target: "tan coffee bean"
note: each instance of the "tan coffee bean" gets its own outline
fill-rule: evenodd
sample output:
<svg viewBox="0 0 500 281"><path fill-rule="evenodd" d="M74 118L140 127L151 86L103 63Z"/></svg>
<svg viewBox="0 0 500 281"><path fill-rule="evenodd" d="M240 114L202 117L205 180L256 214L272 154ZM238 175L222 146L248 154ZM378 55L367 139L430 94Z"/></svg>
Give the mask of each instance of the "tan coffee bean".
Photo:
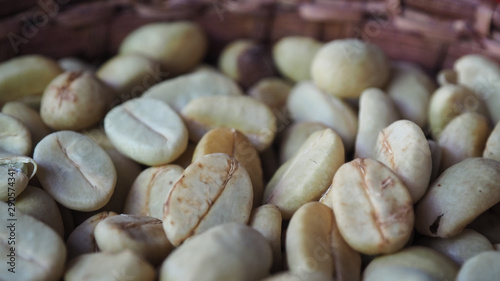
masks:
<svg viewBox="0 0 500 281"><path fill-rule="evenodd" d="M480 215L466 227L478 232L484 236L493 244L500 243L500 215L496 213L490 209L490 210L486 211Z"/></svg>
<svg viewBox="0 0 500 281"><path fill-rule="evenodd" d="M118 215L117 213L111 212L101 212L91 217L76 227L73 231L69 236L66 243L68 251L68 260L71 260L76 257L85 254L89 253L98 252L99 250L94 234L94 230L97 224L108 217Z"/></svg>
<svg viewBox="0 0 500 281"><path fill-rule="evenodd" d="M482 157L486 142L491 131L489 124L488 119L482 115L472 112L468 113L464 113L456 117L448 123L439 136L438 141L442 151L442 157L440 165L440 170L443 171L465 159L471 157Z"/></svg>
<svg viewBox="0 0 500 281"><path fill-rule="evenodd" d="M145 57L134 54L128 54L124 55L118 55L108 60L100 67L95 75L118 94L118 101L123 102L131 98L138 97L150 87L166 78L159 76L159 74L154 72L159 70L159 64Z"/></svg>
<svg viewBox="0 0 500 281"><path fill-rule="evenodd" d="M161 267L160 281L180 280L187 281L204 280L208 281L231 280L249 281L254 280L260 280L268 275L272 264L272 253L270 245L266 239L257 231L247 226L234 223L230 223L214 227L204 233L190 239L170 254Z"/></svg>
<svg viewBox="0 0 500 281"><path fill-rule="evenodd" d="M338 98L329 95L322 91L311 82L299 82L292 90L287 102L288 109L293 120L298 122L303 121L311 121L323 123L337 132L342 139L346 151L350 151L354 144L358 124L357 115L345 102Z"/></svg>
<svg viewBox="0 0 500 281"><path fill-rule="evenodd" d="M437 89L433 94L429 103L429 120L432 134L436 140L437 139L448 123L456 117L463 113L470 112L475 112L487 116L489 115L484 101L477 97L473 92L466 88L458 85L446 85Z"/></svg>
<svg viewBox="0 0 500 281"><path fill-rule="evenodd" d="M163 71L175 74L185 73L195 67L204 57L207 47L207 39L202 29L196 23L187 21L178 21L167 23L151 23L142 26L127 35L121 44L119 50L119 54L139 54L161 62Z"/></svg>
<svg viewBox="0 0 500 281"><path fill-rule="evenodd" d="M245 168L249 175L252 182L254 198L253 205L254 208L262 204L263 189L262 168L260 159L257 151L246 137L240 132L234 129L224 128L218 128L209 131L204 135L198 144L193 154L193 162L208 154L217 153L224 153L234 158Z"/></svg>
<svg viewBox="0 0 500 281"><path fill-rule="evenodd" d="M114 190L116 182L116 171L112 161L105 151L89 138L79 133L68 131L61 131L51 134L40 141L35 148L34 153L34 159L38 164L38 171L37 176L44 189L58 202L69 209L81 211L91 211L96 210L104 206L109 200Z"/></svg>
<svg viewBox="0 0 500 281"><path fill-rule="evenodd" d="M78 131L92 126L99 122L104 117L113 96L113 92L93 74L88 72L64 72L56 77L47 87L43 94L40 107L40 115L44 123L51 128L57 130L73 130Z"/></svg>
<svg viewBox="0 0 500 281"><path fill-rule="evenodd" d="M344 151L341 139L332 129L326 129L312 134L301 147L294 158L283 164L267 185L264 192L264 203L276 205L281 211L284 219L289 219L297 209L305 203L318 200L323 193L327 190L336 171L344 162Z"/></svg>
<svg viewBox="0 0 500 281"><path fill-rule="evenodd" d="M22 281L23 280L39 280L44 281L59 280L62 275L66 258L66 248L61 237L48 226L34 218L21 212L17 212L13 206L0 201L0 218L5 224L0 230L0 253L2 260L0 267L1 277L4 280ZM12 217L17 220L7 223ZM9 272L9 268L13 268L14 273ZM13 261L13 265L8 263ZM15 258L11 258L12 254Z"/></svg>
<svg viewBox="0 0 500 281"><path fill-rule="evenodd" d="M202 97L191 101L181 112L189 132L190 139L196 142L199 141L204 134L211 129L222 127L227 127L236 129L243 133L255 147L258 151L262 151L270 146L276 133L276 118L268 106L252 98L244 96L214 96L210 97Z"/></svg>
<svg viewBox="0 0 500 281"><path fill-rule="evenodd" d="M499 90L498 83L500 80L500 67L495 61L484 56L476 54L471 54L469 55L465 55L455 62L454 69L456 71L458 78L458 83L467 87L473 91L479 99L485 102L494 124L500 121L500 95L497 94Z"/></svg>
<svg viewBox="0 0 500 281"><path fill-rule="evenodd" d="M356 159L341 166L333 178L332 186L330 190L333 210L340 232L348 244L357 251L366 254L392 253L401 249L409 240L413 230L414 216L411 196L401 179L388 167L377 161L368 158L364 159Z"/></svg>
<svg viewBox="0 0 500 281"><path fill-rule="evenodd" d="M214 70L203 70L187 74L171 79L169 79L154 86L147 90L143 95L143 97L158 99L163 101L173 108L176 112L180 112L190 101L200 97L220 95L237 96L243 95L242 91L234 81L228 77Z"/></svg>
<svg viewBox="0 0 500 281"><path fill-rule="evenodd" d="M31 142L34 146L42 139L47 135L51 133L50 129L44 124L38 112L25 104L21 102L13 101L5 104L2 108L2 112L16 118L29 130L31 138Z"/></svg>
<svg viewBox="0 0 500 281"><path fill-rule="evenodd" d="M396 62L392 64L392 77L389 81L386 87L386 91L393 101L402 118L412 121L418 125L423 129L426 128L428 121L428 109L430 97L435 90L435 86L431 79L425 73L420 67L414 64L406 62Z"/></svg>
<svg viewBox="0 0 500 281"><path fill-rule="evenodd" d="M321 89L334 96L341 98L355 98L359 97L364 89L372 87L380 88L386 83L390 75L390 67L389 62L384 53L380 48L373 44L356 39L342 39L332 41L326 44L319 49L314 58L311 67L311 75L314 82Z"/></svg>
<svg viewBox="0 0 500 281"><path fill-rule="evenodd" d="M17 197L15 201L16 209L44 223L51 228L62 237L64 237L64 228L62 218L58 208L57 204L52 197L40 188L32 186L28 186L21 195Z"/></svg>
<svg viewBox="0 0 500 281"><path fill-rule="evenodd" d="M38 55L25 55L23 56L15 57L0 64L0 91L2 94L0 98L0 104L11 101L30 96L40 96L51 81L63 71L61 69L53 59Z"/></svg>
<svg viewBox="0 0 500 281"><path fill-rule="evenodd" d="M457 78L457 72L451 69L442 69L438 74L437 79L439 86L450 85L454 85L458 84Z"/></svg>
<svg viewBox="0 0 500 281"><path fill-rule="evenodd" d="M329 128L322 123L316 122L298 122L288 127L281 138L279 149L280 163L282 164L294 157L296 153L311 134L317 131L323 130Z"/></svg>
<svg viewBox="0 0 500 281"><path fill-rule="evenodd" d="M252 185L248 174L241 164L232 157L222 153L206 155L194 162L185 170L168 195L164 207L163 226L168 238L174 246L178 246L185 240L191 236L199 234L217 225L230 222L247 223L250 217L253 199Z"/></svg>
<svg viewBox="0 0 500 281"><path fill-rule="evenodd" d="M472 280L493 281L497 280L500 275L500 253L495 251L488 251L479 254L465 262L458 273L456 281L467 281Z"/></svg>
<svg viewBox="0 0 500 281"><path fill-rule="evenodd" d="M418 245L429 247L447 256L459 265L461 265L469 259L482 252L494 250L492 245L487 238L475 231L470 229L464 229L462 232L455 236L448 238L437 238L425 237L418 241Z"/></svg>
<svg viewBox="0 0 500 281"><path fill-rule="evenodd" d="M375 88L369 88L362 92L360 99L358 118L359 122L355 145L355 158L374 158L375 145L380 131L399 119L399 115L390 97L380 90Z"/></svg>
<svg viewBox="0 0 500 281"><path fill-rule="evenodd" d="M32 147L31 135L28 129L24 126L22 122L15 118L3 113L0 113L0 132L2 132L0 136L0 151L8 152L8 153L16 155L27 155L31 153Z"/></svg>
<svg viewBox="0 0 500 281"><path fill-rule="evenodd" d="M432 171L432 158L430 148L424 133L420 127L412 121L406 120L401 120L393 123L379 133L373 155L374 158L393 170L400 178L408 189L412 198L413 203L417 202L425 193L429 184Z"/></svg>
<svg viewBox="0 0 500 281"><path fill-rule="evenodd" d="M273 45L273 59L280 73L285 77L295 82L298 82L311 79L310 71L313 60L317 52L323 45L323 43L319 42L312 38L299 36L289 36L281 39Z"/></svg>
<svg viewBox="0 0 500 281"><path fill-rule="evenodd" d="M271 246L273 259L273 265L271 269L272 272L277 272L281 270L282 266L281 240L282 232L282 218L281 213L277 207L273 205L267 204L253 209L250 219L249 225L258 231L267 239Z"/></svg>
<svg viewBox="0 0 500 281"><path fill-rule="evenodd" d="M118 151L140 163L152 166L166 164L173 161L183 153L186 148L188 140L188 136L187 131L180 117L166 104L153 99L143 98L129 100L123 104L112 109L106 116L104 122L104 126L106 134Z"/></svg>
<svg viewBox="0 0 500 281"><path fill-rule="evenodd" d="M73 260L68 266L64 275L64 280L69 281L101 281L116 280L139 281L151 281L155 280L156 274L155 269L141 257L129 250L116 253L93 253L80 256Z"/></svg>
<svg viewBox="0 0 500 281"><path fill-rule="evenodd" d="M173 247L168 240L163 229L161 220L147 216L129 215L122 215L116 216L110 216L99 222L94 229L95 240L100 250L105 252L116 253L120 252L126 249L130 249L135 253L143 257L154 265L161 263L166 257Z"/></svg>
<svg viewBox="0 0 500 281"><path fill-rule="evenodd" d="M124 213L148 216L160 219L163 219L163 207L170 191L182 174L184 170L182 167L170 164L156 167L151 167L141 172L134 182L131 188L125 203Z"/></svg>
<svg viewBox="0 0 500 281"><path fill-rule="evenodd" d="M280 274L273 275L264 279L261 280L264 281L306 281L304 280L311 281L334 281L334 279L330 276L324 274L320 272L303 272L295 273L291 272L287 271L289 272L278 273Z"/></svg>
<svg viewBox="0 0 500 281"><path fill-rule="evenodd" d="M418 246L413 246L393 254L381 256L376 258L368 265L363 274L363 281L390 280L390 281L403 280L433 281L444 280L454 280L458 270L458 266L450 259L444 255L432 249Z"/></svg>
<svg viewBox="0 0 500 281"><path fill-rule="evenodd" d="M500 201L500 192L497 187L500 180L500 163L493 160L481 158L467 158L444 171L430 186L427 192L416 205L415 213L416 215L416 222L415 226L418 232L428 236L445 238L454 236L461 232L466 226L482 213Z"/></svg>
<svg viewBox="0 0 500 281"><path fill-rule="evenodd" d="M498 122L488 138L487 143L486 141L486 146L483 152L483 157L486 158L492 159L500 162L500 122Z"/></svg>

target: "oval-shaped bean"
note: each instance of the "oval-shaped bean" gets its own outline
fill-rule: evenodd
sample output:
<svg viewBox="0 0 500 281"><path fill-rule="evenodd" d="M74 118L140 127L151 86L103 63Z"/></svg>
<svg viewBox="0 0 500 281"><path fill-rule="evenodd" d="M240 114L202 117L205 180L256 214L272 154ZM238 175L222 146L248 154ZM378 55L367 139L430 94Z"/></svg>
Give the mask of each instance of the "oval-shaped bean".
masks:
<svg viewBox="0 0 500 281"><path fill-rule="evenodd" d="M163 226L168 238L174 246L178 246L185 240L191 236L199 234L216 225L232 222L247 223L250 217L253 199L253 192L251 182L247 172L238 161L224 153L216 153L203 156L186 168L181 177L174 185L166 200L164 207Z"/></svg>
<svg viewBox="0 0 500 281"><path fill-rule="evenodd" d="M258 151L262 151L269 147L274 139L276 132L276 118L268 106L250 97L244 96L214 96L210 97L203 97L193 100L182 109L182 115L189 131L190 139L196 142L199 141L204 134L211 129L225 127L237 129L245 135L255 147Z"/></svg>
<svg viewBox="0 0 500 281"><path fill-rule="evenodd" d="M444 171L430 186L427 192L416 205L416 222L415 226L418 232L428 236L445 238L454 236L459 233L471 222L482 213L500 201L500 190L497 188L500 181L500 162L489 159L479 158L467 158Z"/></svg>
<svg viewBox="0 0 500 281"><path fill-rule="evenodd" d="M270 245L266 239L257 231L247 226L234 223L230 223L217 226L189 240L172 252L162 265L161 270L160 281L172 281L176 280L191 281L206 280L204 281L237 280L246 281L259 280L267 276L272 264L272 253Z"/></svg>
<svg viewBox="0 0 500 281"><path fill-rule="evenodd" d="M358 128L355 145L355 158L374 158L375 147L380 131L399 119L399 115L390 97L380 90L375 88L370 88L363 91L359 101Z"/></svg>
<svg viewBox="0 0 500 281"><path fill-rule="evenodd" d="M324 44L312 38L303 36L287 36L276 42L273 47L273 59L280 73L285 77L295 82L298 82L311 79L310 69L314 58L317 52Z"/></svg>
<svg viewBox="0 0 500 281"><path fill-rule="evenodd" d="M483 153L487 139L491 131L489 124L488 119L482 115L472 112L464 113L456 117L448 123L441 133L438 138L438 143L442 151L442 157L440 165L440 171L443 171L465 159L471 157L481 157Z"/></svg>
<svg viewBox="0 0 500 281"><path fill-rule="evenodd" d="M141 172L134 182L127 197L124 209L124 213L148 216L160 219L163 219L163 207L170 191L176 182L181 176L184 169L177 165L167 165L155 167L151 167Z"/></svg>
<svg viewBox="0 0 500 281"><path fill-rule="evenodd" d="M214 70L201 70L164 81L148 89L142 96L145 97L161 100L171 106L176 112L180 112L190 101L200 97L208 96L223 95L238 96L243 94L241 90L235 82L226 76Z"/></svg>
<svg viewBox="0 0 500 281"><path fill-rule="evenodd" d="M51 131L43 122L38 112L32 108L21 102L13 101L14 102L9 102L3 105L2 112L18 119L30 132L32 145L35 145L42 139L47 135L51 133Z"/></svg>
<svg viewBox="0 0 500 281"><path fill-rule="evenodd" d="M253 206L254 208L262 204L263 189L262 168L260 158L257 151L246 137L240 132L234 129L226 128L217 128L209 131L205 134L197 145L193 155L193 162L208 154L217 153L224 153L234 158L245 168L249 175L252 182L254 198Z"/></svg>
<svg viewBox="0 0 500 281"><path fill-rule="evenodd" d="M44 281L59 280L63 273L66 256L66 248L62 239L59 235L48 226L34 218L21 212L16 212L14 205L9 205L8 203L0 202L0 218L4 222L4 226L0 228L0 254L2 258L0 265L1 278L4 280L37 280ZM11 222L12 217L17 220Z"/></svg>
<svg viewBox="0 0 500 281"><path fill-rule="evenodd" d="M136 253L155 265L161 263L171 251L173 247L167 238L163 229L161 220L147 216L131 215L122 215L116 216L111 216L99 222L94 229L94 237L100 250L105 252L116 253L129 249Z"/></svg>
<svg viewBox="0 0 500 281"><path fill-rule="evenodd" d="M357 251L366 254L392 253L401 249L409 240L413 230L414 216L411 196L403 182L391 169L379 162L368 158L354 160L345 164L339 168L333 179L331 190L331 202L340 232L348 244Z"/></svg>
<svg viewBox="0 0 500 281"><path fill-rule="evenodd" d="M264 203L276 205L281 211L284 219L289 219L299 207L308 202L318 200L323 193L327 190L336 171L344 162L344 151L341 138L332 130L326 129L312 134L301 147L294 158L283 164L266 186L264 193Z"/></svg>
<svg viewBox="0 0 500 281"><path fill-rule="evenodd" d="M51 134L40 141L35 148L34 153L34 159L38 164L38 171L37 176L44 189L58 202L69 209L83 211L91 211L96 210L104 206L109 200L114 190L116 182L116 171L112 161L105 151L97 144L89 138L81 134L70 131L60 131Z"/></svg>
<svg viewBox="0 0 500 281"><path fill-rule="evenodd" d="M310 135L317 131L323 130L329 128L322 123L316 122L309 122L300 122L293 124L287 128L281 138L279 149L280 163L282 164L294 157L297 152Z"/></svg>
<svg viewBox="0 0 500 281"><path fill-rule="evenodd" d="M8 152L8 153L16 155L27 155L31 153L32 147L31 135L29 130L24 126L22 122L15 118L9 115L0 112L0 151Z"/></svg>
<svg viewBox="0 0 500 281"><path fill-rule="evenodd" d="M500 253L492 250L479 254L465 262L458 273L457 278L454 280L459 281L479 280L486 281L495 281L499 279L500 273Z"/></svg>
<svg viewBox="0 0 500 281"><path fill-rule="evenodd" d="M289 124L288 116L286 106L286 102L292 87L288 82L282 79L278 78L265 78L258 82L248 90L248 95L262 102L268 106L272 110L275 115L277 119L278 124L277 125L278 131L280 131Z"/></svg>
<svg viewBox="0 0 500 281"><path fill-rule="evenodd" d="M342 100L327 94L322 91L311 82L307 81L296 84L292 90L288 99L287 105L293 120L298 121L311 121L323 123L337 132L342 139L347 152L353 147L357 130L358 122L356 113Z"/></svg>
<svg viewBox="0 0 500 281"><path fill-rule="evenodd" d="M188 135L186 127L177 113L166 104L153 99L143 98L130 100L112 109L106 116L104 122L104 126L106 134L118 151L140 163L152 166L166 164L173 161L183 153L186 148L188 141Z"/></svg>
<svg viewBox="0 0 500 281"><path fill-rule="evenodd" d="M410 193L413 203L417 202L425 193L429 184L432 171L432 160L430 148L424 133L420 127L412 121L406 120L401 120L393 123L379 133L373 155L375 159L381 162L393 170L399 176Z"/></svg>

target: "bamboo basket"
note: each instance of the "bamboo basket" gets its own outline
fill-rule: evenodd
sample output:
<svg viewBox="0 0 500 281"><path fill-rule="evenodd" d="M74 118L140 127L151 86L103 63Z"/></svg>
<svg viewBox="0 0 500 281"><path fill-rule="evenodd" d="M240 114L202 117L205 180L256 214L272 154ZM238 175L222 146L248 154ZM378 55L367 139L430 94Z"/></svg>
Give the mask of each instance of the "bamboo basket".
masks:
<svg viewBox="0 0 500 281"><path fill-rule="evenodd" d="M74 56L91 61L101 61L116 53L118 46L127 34L138 27L148 23L162 21L191 20L199 23L207 33L211 47L206 61L213 62L225 44L235 39L249 38L262 43L271 44L284 36L297 35L309 36L324 41L342 38L359 38L374 43L383 49L390 58L415 62L431 73L450 67L457 58L468 53L480 53L500 60L500 8L494 0L356 0L162 0L95 0L91 1L73 0L0 0L0 62L18 55L38 53L55 58Z"/></svg>

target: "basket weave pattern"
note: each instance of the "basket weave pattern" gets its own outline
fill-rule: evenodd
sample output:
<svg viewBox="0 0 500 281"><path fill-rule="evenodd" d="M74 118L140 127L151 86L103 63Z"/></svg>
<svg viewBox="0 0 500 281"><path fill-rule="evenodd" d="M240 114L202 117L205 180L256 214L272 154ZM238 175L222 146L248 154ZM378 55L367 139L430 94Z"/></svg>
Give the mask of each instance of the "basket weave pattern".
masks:
<svg viewBox="0 0 500 281"><path fill-rule="evenodd" d="M19 55L36 53L58 58L68 56L78 56L89 60L102 59L114 54L125 36L140 25L156 21L191 20L198 22L206 31L211 43L209 60L215 59L223 46L229 41L240 38L250 38L263 43L271 43L285 36L296 35L310 36L325 41L341 38L360 38L380 46L390 58L415 62L431 72L450 67L457 58L467 53L478 53L500 59L500 8L496 1L466 0L371 0L367 1L327 0L308 1L304 0L173 0L167 1L121 0L97 1L59 0L0 0L0 61Z"/></svg>

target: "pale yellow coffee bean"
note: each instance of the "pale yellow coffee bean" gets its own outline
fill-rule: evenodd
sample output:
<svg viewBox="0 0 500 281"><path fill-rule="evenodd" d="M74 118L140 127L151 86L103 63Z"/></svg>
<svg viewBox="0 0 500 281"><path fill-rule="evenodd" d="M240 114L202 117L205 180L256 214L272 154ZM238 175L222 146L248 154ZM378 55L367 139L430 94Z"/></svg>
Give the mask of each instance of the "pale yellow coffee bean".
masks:
<svg viewBox="0 0 500 281"><path fill-rule="evenodd" d="M500 253L494 250L485 252L479 254L465 262L458 273L456 281L468 281L472 280L491 281L495 281L499 279L500 273Z"/></svg>
<svg viewBox="0 0 500 281"><path fill-rule="evenodd" d="M62 218L57 205L53 198L42 189L34 186L28 186L21 195L16 198L15 203L16 209L44 223L51 228L62 237L64 237L64 228Z"/></svg>
<svg viewBox="0 0 500 281"><path fill-rule="evenodd" d="M25 156L16 156L6 152L0 151L0 201L10 201L14 202L16 197L18 197L26 188L30 179L36 174L38 166L34 160Z"/></svg>
<svg viewBox="0 0 500 281"><path fill-rule="evenodd" d="M130 100L112 109L106 116L104 120L104 126L106 134L118 151L140 163L152 166L166 164L173 161L183 153L186 148L188 141L188 134L185 126L180 117L166 104L153 99L144 98Z"/></svg>
<svg viewBox="0 0 500 281"><path fill-rule="evenodd" d="M216 153L203 156L186 168L181 177L174 185L165 202L163 216L163 226L168 238L174 246L178 246L185 240L191 236L199 234L217 225L234 222L246 224L250 217L253 199L253 192L250 178L247 172L238 161L226 154Z"/></svg>
<svg viewBox="0 0 500 281"><path fill-rule="evenodd" d="M62 239L58 234L45 224L30 216L16 210L15 206L0 201L0 218L4 222L4 226L0 228L0 253L2 260L0 267L1 279L14 281L33 280L48 281L59 280L63 273L66 257L66 248ZM8 219L16 219L14 222Z"/></svg>
<svg viewBox="0 0 500 281"><path fill-rule="evenodd" d="M171 163L172 164L180 166L185 169L186 168L192 163L192 160L194 152L196 148L196 144L190 142L189 141L186 149L183 154L180 155L176 160Z"/></svg>
<svg viewBox="0 0 500 281"><path fill-rule="evenodd" d="M366 158L352 160L339 168L333 179L332 186L330 190L333 210L340 232L348 244L358 252L370 255L395 252L401 249L409 240L413 230L414 216L411 195L399 176L386 166L378 161Z"/></svg>
<svg viewBox="0 0 500 281"><path fill-rule="evenodd" d="M129 249L140 256L144 258L154 265L161 263L167 256L173 248L172 244L168 240L163 229L161 220L147 216L131 215L121 215L108 217L97 224L94 230L95 239L100 250L105 252L116 253Z"/></svg>
<svg viewBox="0 0 500 281"><path fill-rule="evenodd" d="M211 97L203 97L193 100L183 108L181 113L189 131L189 135L191 140L198 142L205 133L213 128L225 127L237 129L245 135L255 147L258 151L262 151L270 146L276 134L276 118L268 106L252 98L244 96L213 96Z"/></svg>
<svg viewBox="0 0 500 281"><path fill-rule="evenodd" d="M63 71L54 60L40 55L24 55L5 61L0 64L0 91L2 94L0 98L0 104L11 101L30 96L41 96L48 84L58 75Z"/></svg>
<svg viewBox="0 0 500 281"><path fill-rule="evenodd" d="M202 29L196 23L187 21L178 21L167 23L151 23L142 26L127 35L121 44L119 50L119 54L137 54L145 56L160 62L163 70L173 74L178 74L187 72L195 67L204 57L208 44L207 39Z"/></svg>
<svg viewBox="0 0 500 281"><path fill-rule="evenodd" d="M308 202L317 201L330 185L333 177L337 170L344 162L344 151L341 139L332 129L326 129L312 134L300 148L295 157L283 164L266 186L264 193L264 204L275 204L281 211L284 219L289 219L299 207Z"/></svg>
<svg viewBox="0 0 500 281"><path fill-rule="evenodd" d="M184 170L183 168L177 165L168 164L163 166L151 167L141 172L134 182L126 199L124 210L124 213L148 216L160 219L163 219L163 207L170 191L182 174Z"/></svg>
<svg viewBox="0 0 500 281"><path fill-rule="evenodd" d="M115 280L138 281L151 281L155 280L156 274L155 269L145 260L136 254L129 250L125 250L117 253L92 253L83 255L78 257L68 264L64 277L64 281L104 281Z"/></svg>
<svg viewBox="0 0 500 281"><path fill-rule="evenodd" d="M183 75L172 79L169 79L154 86L147 90L142 96L145 97L161 100L165 102L173 108L176 112L180 112L189 102L197 98L202 97L219 95L236 96L244 95L243 93L237 84L233 80L217 71L209 70L202 70Z"/></svg>
<svg viewBox="0 0 500 281"><path fill-rule="evenodd" d="M390 67L389 62L383 51L376 45L356 39L340 39L327 43L319 49L314 58L311 67L311 75L314 82L319 88L332 95L341 98L358 98L363 90L372 87L380 88L385 85L390 75Z"/></svg>
<svg viewBox="0 0 500 281"><path fill-rule="evenodd" d="M64 71L86 71L95 72L96 69L95 66L78 58L74 57L65 57L58 60L58 64L63 70Z"/></svg>
<svg viewBox="0 0 500 281"><path fill-rule="evenodd" d="M380 131L399 119L399 115L390 97L380 90L375 88L369 88L362 92L359 103L358 122L359 122L355 145L355 158L374 158L375 147Z"/></svg>
<svg viewBox="0 0 500 281"><path fill-rule="evenodd" d="M14 102L9 102L3 105L2 112L11 116L18 119L30 132L32 145L36 145L39 141L47 135L51 133L51 131L43 122L38 112L25 104L21 102L13 101Z"/></svg>
<svg viewBox="0 0 500 281"><path fill-rule="evenodd" d="M117 93L119 102L123 102L128 99L138 97L150 87L168 77L161 77L157 72L159 69L159 64L152 60L140 55L132 54L121 54L113 57L104 63L96 72L96 76L111 88Z"/></svg>
<svg viewBox="0 0 500 281"><path fill-rule="evenodd" d="M76 257L85 254L89 253L98 252L99 250L94 234L94 230L97 224L108 217L118 215L117 213L111 212L101 212L89 218L75 228L71 233L68 238L66 243L68 251L68 260L71 260Z"/></svg>
<svg viewBox="0 0 500 281"><path fill-rule="evenodd" d="M417 244L431 248L447 256L459 265L461 265L469 259L482 252L494 250L492 245L486 237L475 231L470 229L464 229L462 232L455 236L448 238L437 238L425 237L419 240Z"/></svg>
<svg viewBox="0 0 500 281"><path fill-rule="evenodd" d="M440 71L437 76L437 81L439 85L439 86L450 85L448 84L455 85L459 82L458 81L457 72L451 69L444 69Z"/></svg>
<svg viewBox="0 0 500 281"><path fill-rule="evenodd" d="M500 180L500 162L489 159L479 158L467 158L444 171L430 186L427 192L416 205L415 210L416 219L415 226L418 232L427 236L447 238L456 235L477 217L482 213L500 201L500 192L497 187Z"/></svg>
<svg viewBox="0 0 500 281"><path fill-rule="evenodd" d="M96 210L104 206L109 200L114 190L116 183L116 171L112 161L105 151L89 138L81 134L70 131L60 131L51 134L40 141L35 148L33 158L38 164L38 170L37 177L45 190L58 202L69 209L81 211L91 211Z"/></svg>
<svg viewBox="0 0 500 281"><path fill-rule="evenodd" d="M464 113L456 117L448 123L441 133L438 138L438 143L442 151L442 157L440 165L440 171L443 171L455 164L469 157L481 157L483 154L484 148L491 131L488 119L482 115L472 112Z"/></svg>
<svg viewBox="0 0 500 281"><path fill-rule="evenodd" d="M311 75L310 73L311 65L316 54L323 45L324 44L312 38L303 36L287 36L276 42L273 47L273 59L280 73L285 77L295 82L298 82L306 80L311 80Z"/></svg>
<svg viewBox="0 0 500 281"><path fill-rule="evenodd" d="M345 102L338 98L329 95L322 91L311 82L301 82L295 85L291 92L287 102L288 109L294 121L308 121L321 122L334 130L342 139L346 151L350 151L354 144L357 130L358 122L357 115Z"/></svg>
<svg viewBox="0 0 500 281"><path fill-rule="evenodd" d="M400 114L403 119L407 119L414 122L423 129L426 128L428 121L428 109L430 96L435 90L435 86L432 81L418 65L406 62L396 62L392 64L392 72L393 74L386 87L386 91L393 101Z"/></svg>
<svg viewBox="0 0 500 281"><path fill-rule="evenodd" d="M339 229L336 221L335 216L333 216L332 229L330 236L330 244L335 270L334 276L336 281L357 281L361 280L361 276L362 260L361 255L350 246L349 245L342 236Z"/></svg>
<svg viewBox="0 0 500 281"><path fill-rule="evenodd" d="M388 280L392 281L401 280L430 281L454 280L459 268L453 261L444 255L432 249L419 246L412 246L394 254L386 255L375 258L366 268L363 274L363 281L371 281Z"/></svg>
<svg viewBox="0 0 500 281"><path fill-rule="evenodd" d="M203 280L208 281L233 280L247 281L260 280L268 275L272 264L272 253L270 245L266 239L257 231L247 226L234 223L230 223L214 227L204 233L190 239L170 254L163 264L160 271L160 281L172 281L176 280L191 281Z"/></svg>
<svg viewBox="0 0 500 281"><path fill-rule="evenodd" d="M468 89L458 85L444 85L437 89L432 95L429 104L429 109L428 116L430 124L431 132L435 139L439 138L439 136L448 123L456 117L466 112L476 112L488 116L487 109L483 100L474 95L475 94Z"/></svg>
<svg viewBox="0 0 500 281"><path fill-rule="evenodd" d="M487 140L485 148L483 152L483 157L486 158L492 159L500 162L500 122L498 122L491 133Z"/></svg>
<svg viewBox="0 0 500 281"><path fill-rule="evenodd" d="M16 155L27 155L31 153L32 147L31 135L29 130L22 122L15 118L11 116L4 113L0 113L0 151L7 152Z"/></svg>
<svg viewBox="0 0 500 281"><path fill-rule="evenodd" d="M464 85L473 91L479 99L485 102L494 124L500 121L500 99L498 82L500 82L500 67L495 61L479 54L471 54L469 55L465 55L455 62L454 69L457 73L459 84Z"/></svg>
<svg viewBox="0 0 500 281"><path fill-rule="evenodd" d="M306 281L304 280L311 281L336 281L332 277L324 274L320 272L303 272L295 273L287 271L288 272L284 272L274 275L270 276L264 279L261 280L264 281Z"/></svg>
<svg viewBox="0 0 500 281"><path fill-rule="evenodd" d="M251 216L249 221L249 225L258 231L267 239L271 246L273 259L273 265L271 269L272 272L279 272L282 268L282 252L281 248L282 226L282 218L281 213L277 207L271 204L267 204L256 208L252 211Z"/></svg>
<svg viewBox="0 0 500 281"><path fill-rule="evenodd" d="M280 163L282 164L289 160L293 157L310 135L317 131L324 130L328 127L322 123L316 122L306 122L301 122L295 123L286 129L281 139L279 149Z"/></svg>
<svg viewBox="0 0 500 281"><path fill-rule="evenodd" d="M428 142L431 153L432 163L432 170L430 179L430 183L434 181L440 173L439 172L439 168L442 156L442 152L441 148L437 142L433 140L429 139L426 141Z"/></svg>
<svg viewBox="0 0 500 281"><path fill-rule="evenodd" d="M224 128L218 128L209 131L204 135L198 144L193 154L193 162L208 154L217 153L224 153L234 158L245 168L249 175L252 183L254 197L253 206L255 208L262 204L263 188L262 168L260 159L257 151L246 137L240 132L234 129Z"/></svg>
<svg viewBox="0 0 500 281"><path fill-rule="evenodd" d="M474 230L478 232L484 236L493 244L500 243L500 215L491 210L486 211L480 215L470 223L467 227Z"/></svg>
<svg viewBox="0 0 500 281"><path fill-rule="evenodd" d="M235 80L245 88L249 88L259 81L267 77L272 77L276 76L276 72L270 51L267 46L247 39L240 39L229 43L222 51L219 56L218 65L219 69L226 75Z"/></svg>
<svg viewBox="0 0 500 281"><path fill-rule="evenodd" d="M261 80L251 87L248 91L248 95L262 102L268 106L272 110L275 115L277 119L278 124L277 126L279 131L287 126L290 122L288 117L286 105L287 99L291 90L292 85L286 81L280 78L266 78Z"/></svg>
<svg viewBox="0 0 500 281"><path fill-rule="evenodd" d="M424 133L420 127L412 121L406 120L400 120L393 123L379 133L373 155L374 159L378 160L393 170L400 178L408 189L412 198L413 203L417 202L425 193L429 184L432 171L432 158L430 148Z"/></svg>
<svg viewBox="0 0 500 281"><path fill-rule="evenodd" d="M113 96L112 90L91 73L87 72L64 72L56 77L47 87L43 94L40 107L40 115L44 123L49 127L55 130L74 130L76 131L91 127L100 121L104 117Z"/></svg>

